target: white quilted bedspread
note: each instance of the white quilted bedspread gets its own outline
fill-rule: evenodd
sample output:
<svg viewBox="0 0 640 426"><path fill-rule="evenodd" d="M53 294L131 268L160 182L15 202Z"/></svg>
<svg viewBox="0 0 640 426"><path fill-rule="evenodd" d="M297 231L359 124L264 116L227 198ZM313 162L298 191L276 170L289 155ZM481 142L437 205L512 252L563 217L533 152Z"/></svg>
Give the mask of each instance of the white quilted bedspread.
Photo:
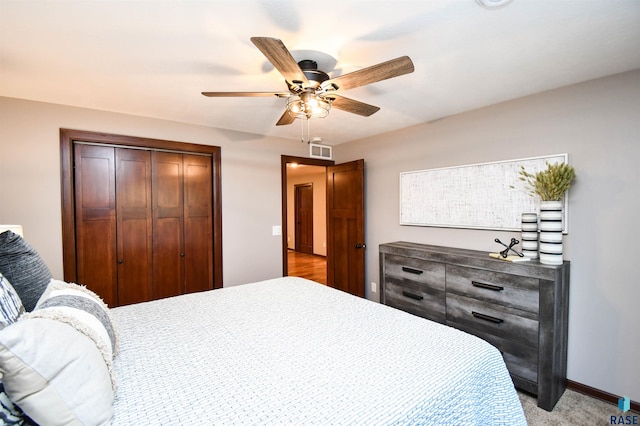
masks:
<svg viewBox="0 0 640 426"><path fill-rule="evenodd" d="M366 425L399 424L458 425L527 424L518 397L499 352L483 340L451 328L299 278L282 278L112 309L112 314L120 335L120 351L115 364L119 382L113 425Z"/></svg>

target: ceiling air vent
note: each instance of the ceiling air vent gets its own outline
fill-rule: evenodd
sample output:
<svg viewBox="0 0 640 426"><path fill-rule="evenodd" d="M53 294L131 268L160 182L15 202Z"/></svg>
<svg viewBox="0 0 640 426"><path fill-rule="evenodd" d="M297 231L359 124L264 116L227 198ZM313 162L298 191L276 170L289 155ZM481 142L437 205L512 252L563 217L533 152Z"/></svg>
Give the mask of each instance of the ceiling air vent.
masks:
<svg viewBox="0 0 640 426"><path fill-rule="evenodd" d="M332 147L318 144L311 143L309 144L310 152L310 157L315 158L328 159L332 159Z"/></svg>

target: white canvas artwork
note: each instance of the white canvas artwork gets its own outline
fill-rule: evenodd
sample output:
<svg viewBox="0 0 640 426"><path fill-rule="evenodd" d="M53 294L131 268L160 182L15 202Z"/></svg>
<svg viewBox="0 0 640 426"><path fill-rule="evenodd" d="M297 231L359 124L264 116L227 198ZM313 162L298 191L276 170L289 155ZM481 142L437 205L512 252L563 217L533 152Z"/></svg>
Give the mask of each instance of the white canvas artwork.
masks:
<svg viewBox="0 0 640 426"><path fill-rule="evenodd" d="M522 165L530 173L534 174L546 168L548 164L568 162L568 153L545 156L442 168L406 172L400 173L400 225L506 230L517 231L521 229L521 213L538 212L539 198L528 195L525 182L521 181L519 173ZM567 211L565 198L564 219L564 232L567 232Z"/></svg>

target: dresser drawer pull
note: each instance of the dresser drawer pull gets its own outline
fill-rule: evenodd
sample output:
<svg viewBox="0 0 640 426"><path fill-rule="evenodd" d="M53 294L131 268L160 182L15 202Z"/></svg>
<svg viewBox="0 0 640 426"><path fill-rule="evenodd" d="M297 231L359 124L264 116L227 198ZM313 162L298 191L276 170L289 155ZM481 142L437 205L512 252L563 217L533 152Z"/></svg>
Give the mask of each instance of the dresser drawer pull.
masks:
<svg viewBox="0 0 640 426"><path fill-rule="evenodd" d="M505 322L502 319L491 316L473 311L472 310L472 315L476 318L480 319L494 323L499 324Z"/></svg>
<svg viewBox="0 0 640 426"><path fill-rule="evenodd" d="M405 273L406 272L413 274L419 275L423 273L423 271L421 270L403 266L402 269Z"/></svg>
<svg viewBox="0 0 640 426"><path fill-rule="evenodd" d="M496 291L500 291L504 290L504 287L485 283L473 281L471 282L473 286L485 289Z"/></svg>
<svg viewBox="0 0 640 426"><path fill-rule="evenodd" d="M423 296L414 294L403 290L402 293L403 296L413 299L418 300L422 300L423 298Z"/></svg>

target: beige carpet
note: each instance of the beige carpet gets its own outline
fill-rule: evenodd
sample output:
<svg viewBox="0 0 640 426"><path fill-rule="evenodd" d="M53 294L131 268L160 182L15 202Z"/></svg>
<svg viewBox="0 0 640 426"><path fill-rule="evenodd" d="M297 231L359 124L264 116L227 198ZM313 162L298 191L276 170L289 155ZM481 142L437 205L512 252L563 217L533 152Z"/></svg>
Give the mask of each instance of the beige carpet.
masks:
<svg viewBox="0 0 640 426"><path fill-rule="evenodd" d="M537 407L537 402L535 397L519 392L519 394L527 421L530 426L598 425L611 425L610 417L623 415L620 410L619 412L617 405L602 401L571 390L566 390L551 413ZM635 415L636 413L628 412L624 414Z"/></svg>

